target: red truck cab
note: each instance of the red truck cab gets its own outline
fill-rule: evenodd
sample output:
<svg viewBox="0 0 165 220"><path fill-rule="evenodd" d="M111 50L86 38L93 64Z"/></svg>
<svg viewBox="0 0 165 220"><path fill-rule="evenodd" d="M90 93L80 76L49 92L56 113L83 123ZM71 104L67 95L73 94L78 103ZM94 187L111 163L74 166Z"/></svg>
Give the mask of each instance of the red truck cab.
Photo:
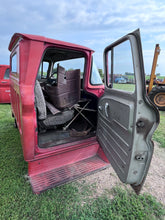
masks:
<svg viewBox="0 0 165 220"><path fill-rule="evenodd" d="M153 151L153 144L151 137L159 122L159 114L157 110L150 102L146 96L144 72L139 31L138 30L127 35L105 48L104 53L104 69L105 75L103 83L96 67L94 63L93 56L94 51L86 47L74 44L51 39L39 36L18 33L14 34L10 41L9 48L11 52L10 59L11 70L10 74L11 84L11 103L12 113L15 118L20 134L24 157L28 164L28 175L34 193L39 193L47 189L67 182L80 177L103 169L111 164L122 182L131 184L135 191L139 192L143 183L149 167ZM135 77L134 91L125 91L113 88L113 75L117 69L128 70L131 64ZM130 63L126 66L122 59L126 59Z"/></svg>
<svg viewBox="0 0 165 220"><path fill-rule="evenodd" d="M10 86L9 75L10 69L9 65L0 65L0 103L10 103Z"/></svg>

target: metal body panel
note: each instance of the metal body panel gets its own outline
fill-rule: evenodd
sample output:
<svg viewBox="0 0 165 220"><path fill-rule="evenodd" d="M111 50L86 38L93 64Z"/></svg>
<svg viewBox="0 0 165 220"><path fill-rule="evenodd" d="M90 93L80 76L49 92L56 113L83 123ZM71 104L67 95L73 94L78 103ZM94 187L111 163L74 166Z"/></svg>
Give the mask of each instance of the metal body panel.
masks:
<svg viewBox="0 0 165 220"><path fill-rule="evenodd" d="M125 101L124 97L121 98L117 96L112 96L106 89L105 93L99 102L99 106L100 106L98 114L99 114L98 121L97 133L99 141L105 152L109 160L114 167L120 178L124 182L126 182L126 175L128 171L129 163L126 162L130 160L131 153L130 149L132 144L133 134L133 118L135 109L133 100L129 100ZM106 110L107 106L108 104L108 109Z"/></svg>
<svg viewBox="0 0 165 220"><path fill-rule="evenodd" d="M98 120L97 135L99 142L117 174L122 182L131 184L138 194L146 176L151 160L153 152L153 144L151 137L159 122L159 111L151 104L146 95L145 86L145 79L140 38L140 34L138 30L122 38L106 48L104 52L105 62L105 71L107 74L107 53L112 50L116 46L127 40L130 40L136 84L134 92L120 91L106 86L104 95L100 98L98 106ZM104 77L106 82L108 77Z"/></svg>
<svg viewBox="0 0 165 220"><path fill-rule="evenodd" d="M10 81L8 76L10 75L8 75L6 78L5 75L6 71L9 71L10 66L8 65L0 65L0 103L10 103Z"/></svg>

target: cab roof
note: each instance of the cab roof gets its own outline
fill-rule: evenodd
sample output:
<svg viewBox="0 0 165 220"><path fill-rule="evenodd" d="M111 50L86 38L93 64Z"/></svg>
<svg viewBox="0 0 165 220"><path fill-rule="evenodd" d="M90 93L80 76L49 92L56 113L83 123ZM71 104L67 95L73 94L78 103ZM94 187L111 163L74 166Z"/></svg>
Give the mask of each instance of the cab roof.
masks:
<svg viewBox="0 0 165 220"><path fill-rule="evenodd" d="M13 48L18 41L18 40L22 38L25 39L31 40L34 41L38 41L46 43L48 43L56 45L63 45L68 47L77 48L90 51L94 52L93 50L87 47L82 46L80 45L67 42L62 41L49 38L47 38L43 36L34 35L18 33L15 33L12 37L10 41L8 49L10 50L8 51L12 51Z"/></svg>
<svg viewBox="0 0 165 220"><path fill-rule="evenodd" d="M0 67L11 67L9 65L5 64L0 64Z"/></svg>

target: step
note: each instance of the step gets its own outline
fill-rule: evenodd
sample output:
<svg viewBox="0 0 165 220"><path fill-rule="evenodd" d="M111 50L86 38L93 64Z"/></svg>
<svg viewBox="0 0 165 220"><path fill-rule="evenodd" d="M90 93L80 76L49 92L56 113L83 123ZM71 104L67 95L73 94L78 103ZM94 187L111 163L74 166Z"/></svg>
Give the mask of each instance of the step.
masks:
<svg viewBox="0 0 165 220"><path fill-rule="evenodd" d="M65 183L81 177L87 175L88 175L97 171L104 169L109 166L109 163L107 163L101 159L98 155L94 156L74 163L57 168L38 174L30 176L29 174L29 176L30 182L34 193L38 194L41 192L51 188Z"/></svg>

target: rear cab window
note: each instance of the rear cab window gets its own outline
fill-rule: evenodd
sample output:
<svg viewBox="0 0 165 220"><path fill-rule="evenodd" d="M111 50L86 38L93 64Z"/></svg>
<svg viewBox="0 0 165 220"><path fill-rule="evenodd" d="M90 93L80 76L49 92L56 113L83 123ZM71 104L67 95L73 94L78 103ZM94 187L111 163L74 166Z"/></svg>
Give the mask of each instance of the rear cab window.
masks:
<svg viewBox="0 0 165 220"><path fill-rule="evenodd" d="M40 81L41 85L43 83L47 83L56 84L57 82L57 67L58 65L63 67L66 70L64 71L69 71L77 69L80 69L81 87L83 83L83 82L85 66L85 54L81 52L70 50L55 48L47 48L44 55L39 68L37 76L37 80Z"/></svg>
<svg viewBox="0 0 165 220"><path fill-rule="evenodd" d="M40 65L38 73L37 78L39 81L43 81L42 80L47 78L47 75L50 67L50 63L46 61L42 61Z"/></svg>

